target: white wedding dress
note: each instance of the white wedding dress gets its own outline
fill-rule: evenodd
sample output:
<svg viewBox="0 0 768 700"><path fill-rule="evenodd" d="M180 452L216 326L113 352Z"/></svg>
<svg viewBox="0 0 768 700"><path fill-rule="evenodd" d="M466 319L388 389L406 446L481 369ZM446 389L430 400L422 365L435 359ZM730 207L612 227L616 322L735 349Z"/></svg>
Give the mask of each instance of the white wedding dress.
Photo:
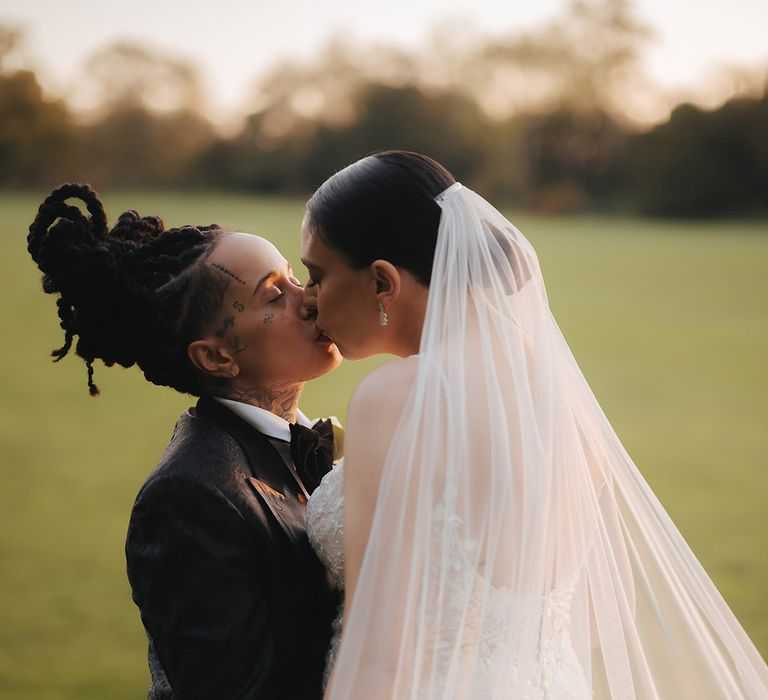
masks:
<svg viewBox="0 0 768 700"><path fill-rule="evenodd" d="M460 522L451 522L450 531L454 540L448 549L454 554L448 566L450 572L449 607L452 598L456 603L453 620L442 626L439 635L433 641L432 653L423 662L442 676L449 665L452 648L449 642L471 629L470 637L479 644L481 654L472 687L471 698L481 700L494 696L494 689L488 685L495 677L494 668L496 664L515 664L505 657L507 630L516 628L508 622L512 619L523 624L526 618L542 619L537 667L525 675L519 674L520 687L509 689L509 697L515 700L583 700L592 696L570 640L570 606L576 581L562 583L543 601L517 599L504 589L493 589L489 600L470 617L463 615L463 601L478 591L487 589L487 582L483 581L467 558L476 548L475 544L460 537ZM343 518L343 459L322 481L309 500L307 510L307 531L310 542L339 589L344 589ZM328 653L324 682L328 680L341 641L343 604L333 624L333 635ZM436 697L435 690L440 687L431 679L423 697ZM434 531L439 532L444 524L440 522ZM439 510L435 517L443 518Z"/></svg>
<svg viewBox="0 0 768 700"><path fill-rule="evenodd" d="M339 644L340 616L328 661L334 672L327 691L328 700L582 700L604 698L614 700L765 700L768 696L768 667L634 464L600 407L551 313L537 255L522 233L480 196L456 182L435 199L442 210L416 369L385 455L371 454L371 472L380 478L352 605L348 607ZM341 465L328 474L310 499L308 531L314 547L339 586L343 587L343 473Z"/></svg>

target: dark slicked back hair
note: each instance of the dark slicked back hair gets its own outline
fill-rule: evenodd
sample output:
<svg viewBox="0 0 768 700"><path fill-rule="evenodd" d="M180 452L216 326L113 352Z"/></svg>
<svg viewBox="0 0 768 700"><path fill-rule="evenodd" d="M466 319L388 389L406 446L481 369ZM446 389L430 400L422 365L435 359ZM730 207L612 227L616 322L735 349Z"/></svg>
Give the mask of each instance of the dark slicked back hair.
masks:
<svg viewBox="0 0 768 700"><path fill-rule="evenodd" d="M205 393L208 383L205 376L193 366L187 355L187 346L204 332L220 308L228 281L205 263L222 231L217 225L187 226L165 230L163 222L158 216L141 217L134 209L124 212L110 232L102 202L90 185L66 184L54 190L42 203L28 234L28 250L43 274L43 288L46 293L58 295L58 314L65 337L63 346L52 353L56 361L67 355L76 339L75 352L86 362L90 394L100 393L93 381L93 362L100 358L106 365L139 366L149 382L199 396ZM78 207L67 203L67 199L79 199L85 204L89 217Z"/></svg>
<svg viewBox="0 0 768 700"><path fill-rule="evenodd" d="M343 253L354 268L362 269L379 258L410 271L422 284L429 286L441 212L434 198L456 181L446 168L427 156L407 151L385 151L363 158L333 175L321 185L308 201L306 209L309 229L331 247Z"/></svg>

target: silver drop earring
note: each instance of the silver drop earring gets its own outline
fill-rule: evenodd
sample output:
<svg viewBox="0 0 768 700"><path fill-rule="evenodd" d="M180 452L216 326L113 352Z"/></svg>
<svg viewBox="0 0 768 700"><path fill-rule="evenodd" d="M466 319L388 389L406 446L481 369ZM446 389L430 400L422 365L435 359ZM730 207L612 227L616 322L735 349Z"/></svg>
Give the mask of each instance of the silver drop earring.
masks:
<svg viewBox="0 0 768 700"><path fill-rule="evenodd" d="M389 325L389 321L388 316L384 308L383 304L379 299L378 303L379 313L379 321L381 326L384 327Z"/></svg>

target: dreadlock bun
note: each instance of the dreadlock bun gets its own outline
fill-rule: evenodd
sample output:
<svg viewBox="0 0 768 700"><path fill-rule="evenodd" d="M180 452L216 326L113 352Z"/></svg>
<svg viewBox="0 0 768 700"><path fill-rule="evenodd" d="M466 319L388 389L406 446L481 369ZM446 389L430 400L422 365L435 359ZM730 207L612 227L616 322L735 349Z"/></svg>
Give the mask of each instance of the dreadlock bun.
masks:
<svg viewBox="0 0 768 700"><path fill-rule="evenodd" d="M43 274L43 288L46 293L59 295L57 302L60 325L64 332L64 344L52 353L56 361L67 355L77 337L75 351L85 362L88 373L88 386L92 396L100 393L93 381L93 361L100 358L106 365L139 366L151 383L172 387L182 392L200 395L205 389L205 380L187 359L186 348L209 321L220 304L226 284L204 264L222 230L217 226L187 226L165 230L162 219L156 216L141 217L135 209L123 212L112 230L108 230L106 212L97 194L88 184L65 184L54 190L43 202L29 230L27 249ZM88 216L78 207L66 203L71 198L84 202Z"/></svg>

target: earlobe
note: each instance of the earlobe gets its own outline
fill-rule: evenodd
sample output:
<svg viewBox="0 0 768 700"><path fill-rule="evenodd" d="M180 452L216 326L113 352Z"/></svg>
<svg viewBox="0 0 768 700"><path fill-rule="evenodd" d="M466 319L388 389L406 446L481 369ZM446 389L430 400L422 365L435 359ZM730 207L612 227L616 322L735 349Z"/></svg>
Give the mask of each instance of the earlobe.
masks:
<svg viewBox="0 0 768 700"><path fill-rule="evenodd" d="M194 367L207 374L218 377L234 377L239 373L239 367L230 353L212 340L196 340L188 345L187 352L190 361Z"/></svg>

